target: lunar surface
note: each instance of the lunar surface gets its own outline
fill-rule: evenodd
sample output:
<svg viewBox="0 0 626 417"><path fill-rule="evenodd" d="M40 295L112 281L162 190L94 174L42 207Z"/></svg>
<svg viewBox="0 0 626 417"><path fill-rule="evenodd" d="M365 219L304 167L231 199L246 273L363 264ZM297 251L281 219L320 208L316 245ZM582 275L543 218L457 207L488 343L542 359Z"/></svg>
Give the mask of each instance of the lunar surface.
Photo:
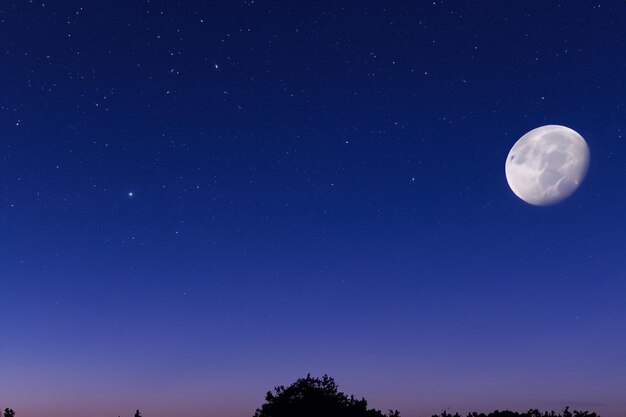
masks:
<svg viewBox="0 0 626 417"><path fill-rule="evenodd" d="M540 206L555 204L570 196L581 184L587 172L589 164L589 150L587 144L580 134L568 127L557 125L547 125L529 131L514 144L508 155L505 165L506 178L511 189L518 197L530 204Z"/></svg>

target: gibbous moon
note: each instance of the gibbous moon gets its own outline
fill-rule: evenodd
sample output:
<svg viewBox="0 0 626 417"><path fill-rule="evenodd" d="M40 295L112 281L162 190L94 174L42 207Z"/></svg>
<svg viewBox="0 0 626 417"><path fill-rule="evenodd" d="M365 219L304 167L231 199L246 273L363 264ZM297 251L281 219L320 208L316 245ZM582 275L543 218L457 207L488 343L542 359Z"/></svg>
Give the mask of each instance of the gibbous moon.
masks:
<svg viewBox="0 0 626 417"><path fill-rule="evenodd" d="M530 204L538 206L544 206L557 203L570 196L579 186L586 175L589 164L589 149L583 137L572 129L558 125L547 125L529 131L514 144L509 153L505 165L505 171L508 184L514 193L520 198Z"/></svg>

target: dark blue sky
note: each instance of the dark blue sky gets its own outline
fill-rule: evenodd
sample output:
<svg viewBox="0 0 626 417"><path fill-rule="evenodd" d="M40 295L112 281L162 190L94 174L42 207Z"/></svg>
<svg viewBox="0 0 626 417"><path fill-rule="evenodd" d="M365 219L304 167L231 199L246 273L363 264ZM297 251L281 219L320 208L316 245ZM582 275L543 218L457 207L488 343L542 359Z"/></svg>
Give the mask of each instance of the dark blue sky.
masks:
<svg viewBox="0 0 626 417"><path fill-rule="evenodd" d="M366 397L374 408L398 408L405 417L424 417L448 407L453 411L573 407L597 411L604 417L626 417L626 166L620 156L626 149L626 5L623 1L431 2L328 1L290 2L250 1L56 1L9 1L0 3L0 407L14 407L20 417L128 415L139 407L147 417L172 415L236 417L252 415L269 389L310 373L334 375L343 391ZM516 198L507 185L503 166L510 147L527 131L545 124L563 124L576 130L588 141L592 159L587 179L572 197L553 207L533 207Z"/></svg>

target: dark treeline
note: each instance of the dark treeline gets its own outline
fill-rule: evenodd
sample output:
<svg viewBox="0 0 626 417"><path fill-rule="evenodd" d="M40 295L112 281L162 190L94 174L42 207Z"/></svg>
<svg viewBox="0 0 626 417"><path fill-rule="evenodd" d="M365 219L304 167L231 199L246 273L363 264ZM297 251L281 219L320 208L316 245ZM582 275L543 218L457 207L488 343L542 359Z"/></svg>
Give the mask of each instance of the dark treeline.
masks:
<svg viewBox="0 0 626 417"><path fill-rule="evenodd" d="M379 410L368 408L368 403L364 398L358 399L351 395L349 396L339 391L334 379L326 375L319 378L309 376L299 379L288 387L278 386L272 391L267 392L264 405L257 409L253 417L317 417L321 416L328 417L401 417L397 410L390 410L386 414ZM550 411L540 412L537 408L521 413L507 410L501 411L497 410L487 414L474 412L468 413L466 417L601 417L594 412L572 410L567 407L561 412ZM458 413L452 414L446 410L431 417L463 417ZM11 408L6 408L2 417L15 417L16 413ZM133 417L142 417L138 409Z"/></svg>
<svg viewBox="0 0 626 417"><path fill-rule="evenodd" d="M547 411L541 412L537 409L532 409L522 413L505 410L502 411L496 410L487 414L474 412L468 413L466 417L601 417L594 412L573 410L572 412L567 406L561 413L557 413L554 411ZM452 414L443 410L440 414L433 415L432 417L463 417L458 413Z"/></svg>
<svg viewBox="0 0 626 417"><path fill-rule="evenodd" d="M14 410L10 408L5 408L4 412L3 413L3 417L16 417L16 414ZM134 417L141 417L140 411L138 410L137 410L134 415Z"/></svg>
<svg viewBox="0 0 626 417"><path fill-rule="evenodd" d="M522 413L505 410L496 410L487 414L474 412L468 413L465 417L601 417L595 412L572 410L571 412L568 406L560 414L553 411L547 411L541 412L537 409L532 409ZM388 414L384 414L377 410L366 410L366 403L361 403L366 400L356 400L351 396L348 400L348 407L358 404L355 408L355 412L344 412L340 414L327 414L327 416L332 416L351 417L355 416L382 417L401 417L398 411L392 411ZM440 414L436 414L431 417L463 417L458 413L452 414L443 410ZM4 408L3 417L16 417L15 411L10 408ZM283 414L260 414L260 408L255 414L256 417L261 415L275 417ZM139 410L134 413L134 417L142 417ZM365 405L366 414L359 413L358 409L362 410Z"/></svg>
<svg viewBox="0 0 626 417"><path fill-rule="evenodd" d="M309 373L306 378L301 378L289 386L279 386L266 394L266 402L255 412L254 417L316 417L320 416L331 417L401 417L397 410L390 410L387 414L375 409L369 409L367 401L363 398L359 400L353 396L349 396L339 391L334 379L326 375L320 378L311 377ZM535 408L523 413L497 410L488 414L475 412L467 414L467 417L599 417L595 412L581 411L571 411L567 406L560 414L553 411L543 413ZM442 412L431 417L461 417L459 413L452 414L446 411Z"/></svg>

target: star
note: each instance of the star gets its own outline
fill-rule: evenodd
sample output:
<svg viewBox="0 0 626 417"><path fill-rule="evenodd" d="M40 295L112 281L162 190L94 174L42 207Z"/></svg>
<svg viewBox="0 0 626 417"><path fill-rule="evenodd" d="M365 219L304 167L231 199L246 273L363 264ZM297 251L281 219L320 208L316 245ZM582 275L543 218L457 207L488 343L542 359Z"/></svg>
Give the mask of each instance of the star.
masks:
<svg viewBox="0 0 626 417"><path fill-rule="evenodd" d="M133 196L134 198L134 192L130 191L132 192L128 192L128 197L132 198Z"/></svg>

